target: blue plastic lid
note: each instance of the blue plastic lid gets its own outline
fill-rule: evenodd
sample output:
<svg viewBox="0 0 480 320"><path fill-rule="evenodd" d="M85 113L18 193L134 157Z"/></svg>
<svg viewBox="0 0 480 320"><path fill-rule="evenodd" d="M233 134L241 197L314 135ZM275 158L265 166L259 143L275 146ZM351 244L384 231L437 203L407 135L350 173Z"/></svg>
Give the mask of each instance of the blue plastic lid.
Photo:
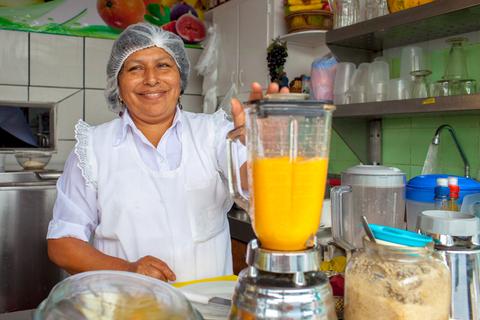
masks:
<svg viewBox="0 0 480 320"><path fill-rule="evenodd" d="M424 247L433 241L431 237L430 237L413 232L405 230L395 228L387 226L383 226L374 224L369 224L370 227L376 239L407 246L414 247Z"/></svg>
<svg viewBox="0 0 480 320"><path fill-rule="evenodd" d="M460 190L460 194L458 200L460 204L463 200L463 196L474 193L480 193L480 182L473 179L467 178L460 176L449 175L443 174L431 174L429 175L423 175L417 176L409 180L406 187L406 196L407 200L410 200L422 202L434 202L434 190L436 183L437 178L457 177Z"/></svg>

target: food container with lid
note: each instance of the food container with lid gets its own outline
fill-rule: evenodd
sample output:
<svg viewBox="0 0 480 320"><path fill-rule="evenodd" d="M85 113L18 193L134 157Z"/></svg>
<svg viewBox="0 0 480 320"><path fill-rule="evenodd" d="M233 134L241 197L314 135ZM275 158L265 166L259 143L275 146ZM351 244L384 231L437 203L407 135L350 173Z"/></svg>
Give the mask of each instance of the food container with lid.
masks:
<svg viewBox="0 0 480 320"><path fill-rule="evenodd" d="M406 200L407 222L407 230L416 231L418 217L422 211L434 209L434 189L436 185L437 178L447 178L453 175L437 174L433 174L429 175L422 175L414 177L408 181L406 189ZM460 191L458 201L459 206L463 202L463 198L467 195L480 192L480 182L473 179L458 176L454 176L458 178L458 184Z"/></svg>
<svg viewBox="0 0 480 320"><path fill-rule="evenodd" d="M43 301L34 313L34 320L59 319L75 320L86 319L113 319L117 320L148 319L190 320L203 319L182 293L165 282L149 277L134 273L117 271L93 271L74 275L57 284L52 290L47 299Z"/></svg>
<svg viewBox="0 0 480 320"><path fill-rule="evenodd" d="M448 320L450 307L450 275L446 266L433 249L432 239L426 247L424 241L418 241L418 246L407 246L392 242L391 236L388 242L374 243L365 238L363 248L355 253L349 261L345 273L345 305L344 320L360 320L381 319L398 320L402 319L417 320ZM397 230L406 233L407 231Z"/></svg>

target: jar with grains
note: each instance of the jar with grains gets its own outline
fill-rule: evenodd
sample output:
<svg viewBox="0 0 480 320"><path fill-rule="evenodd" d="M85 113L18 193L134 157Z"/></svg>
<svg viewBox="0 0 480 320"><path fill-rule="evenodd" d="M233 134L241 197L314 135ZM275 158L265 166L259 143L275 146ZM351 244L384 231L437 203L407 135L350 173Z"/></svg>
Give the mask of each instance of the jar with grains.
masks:
<svg viewBox="0 0 480 320"><path fill-rule="evenodd" d="M433 251L433 247L415 247L397 246L380 244L364 239L364 249L354 254L347 265L345 276L346 280L345 293L345 309L344 320L369 320L373 319L406 320L448 320L450 307L450 274L446 265L441 261L439 256Z"/></svg>

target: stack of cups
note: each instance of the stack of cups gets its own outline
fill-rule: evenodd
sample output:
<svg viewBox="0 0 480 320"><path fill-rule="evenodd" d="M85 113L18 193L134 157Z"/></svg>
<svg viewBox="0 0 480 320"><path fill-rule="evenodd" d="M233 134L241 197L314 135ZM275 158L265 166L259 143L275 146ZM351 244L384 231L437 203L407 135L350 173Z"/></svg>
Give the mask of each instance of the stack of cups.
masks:
<svg viewBox="0 0 480 320"><path fill-rule="evenodd" d="M382 60L374 60L368 67L368 79L369 85L367 89L367 101L371 102L382 101L387 100L387 93L388 83L390 78L389 69L389 64Z"/></svg>
<svg viewBox="0 0 480 320"><path fill-rule="evenodd" d="M362 103L367 102L367 95L369 84L369 63L361 63L355 71L351 79L349 88L346 95L346 103Z"/></svg>
<svg viewBox="0 0 480 320"><path fill-rule="evenodd" d="M350 88L350 84L351 80L356 68L354 63L348 62L343 62L338 64L335 77L334 90L334 94L333 98L334 104L344 104L349 103L347 96L347 92L348 92Z"/></svg>
<svg viewBox="0 0 480 320"><path fill-rule="evenodd" d="M392 82L392 86L396 86L396 88L392 88L390 94L394 100L395 99L422 98L429 95L428 91L428 87L424 81L425 77L416 79L412 74L426 72L426 63L422 47L412 46L402 47L400 65L400 78L398 81ZM427 92L421 96L413 95L413 92L423 92L426 90Z"/></svg>

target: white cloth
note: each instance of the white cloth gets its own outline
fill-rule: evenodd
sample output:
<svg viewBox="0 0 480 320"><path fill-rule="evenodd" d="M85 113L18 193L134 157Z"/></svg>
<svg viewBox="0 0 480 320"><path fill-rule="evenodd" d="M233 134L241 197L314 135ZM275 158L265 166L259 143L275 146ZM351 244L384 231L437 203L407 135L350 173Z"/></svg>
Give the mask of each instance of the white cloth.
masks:
<svg viewBox="0 0 480 320"><path fill-rule="evenodd" d="M226 185L225 135L232 128L232 124L226 120L223 112L207 115L193 114L178 110L173 124L155 149L134 125L127 113L122 118L97 127L90 127L84 124L77 126L79 141L77 149L80 161L72 154L65 165L65 171L58 183L58 196L47 238L74 237L88 241L93 232L93 245L104 253L133 261L145 255L153 255L166 262L177 275L177 282L231 273L231 251L226 213L232 205ZM245 151L243 147L239 151L242 164L245 159ZM77 168L78 162L83 167L83 173Z"/></svg>

